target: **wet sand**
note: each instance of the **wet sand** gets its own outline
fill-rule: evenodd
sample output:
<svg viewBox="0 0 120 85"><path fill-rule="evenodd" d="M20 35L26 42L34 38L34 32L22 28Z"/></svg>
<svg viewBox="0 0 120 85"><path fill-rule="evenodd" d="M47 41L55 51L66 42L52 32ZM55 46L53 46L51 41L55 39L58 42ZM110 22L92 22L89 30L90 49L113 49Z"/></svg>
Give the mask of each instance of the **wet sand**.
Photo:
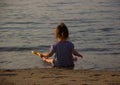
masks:
<svg viewBox="0 0 120 85"><path fill-rule="evenodd" d="M0 85L120 85L120 71L101 71L85 70L73 70L63 69L59 69L51 68L53 69L47 68L42 68L40 69L34 69L18 70L0 70Z"/></svg>

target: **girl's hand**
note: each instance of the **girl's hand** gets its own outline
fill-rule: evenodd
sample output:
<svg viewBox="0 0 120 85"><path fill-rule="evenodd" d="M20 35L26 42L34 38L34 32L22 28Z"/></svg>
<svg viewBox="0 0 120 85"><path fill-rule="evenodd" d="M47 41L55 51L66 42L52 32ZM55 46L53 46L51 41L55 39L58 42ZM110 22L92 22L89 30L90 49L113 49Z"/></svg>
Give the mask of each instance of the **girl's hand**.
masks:
<svg viewBox="0 0 120 85"><path fill-rule="evenodd" d="M83 58L82 54L80 57Z"/></svg>
<svg viewBox="0 0 120 85"><path fill-rule="evenodd" d="M39 52L33 51L32 50L32 54L34 54L42 58L45 57L47 59L49 57L45 56L47 54L43 54Z"/></svg>

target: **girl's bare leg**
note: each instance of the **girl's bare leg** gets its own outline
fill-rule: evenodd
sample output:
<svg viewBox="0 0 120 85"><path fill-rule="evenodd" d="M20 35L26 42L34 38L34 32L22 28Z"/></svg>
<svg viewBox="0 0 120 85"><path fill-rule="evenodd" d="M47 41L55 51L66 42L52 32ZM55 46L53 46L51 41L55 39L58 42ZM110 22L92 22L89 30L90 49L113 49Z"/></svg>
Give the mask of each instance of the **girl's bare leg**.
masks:
<svg viewBox="0 0 120 85"><path fill-rule="evenodd" d="M52 64L53 63L53 59L51 58L46 58L42 57L42 60L48 63Z"/></svg>

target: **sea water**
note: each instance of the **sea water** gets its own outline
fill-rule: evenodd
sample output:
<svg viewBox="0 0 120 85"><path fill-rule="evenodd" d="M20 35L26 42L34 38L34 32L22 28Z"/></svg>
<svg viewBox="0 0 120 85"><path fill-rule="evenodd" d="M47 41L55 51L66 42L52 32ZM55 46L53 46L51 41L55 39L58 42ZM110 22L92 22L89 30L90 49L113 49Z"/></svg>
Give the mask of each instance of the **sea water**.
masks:
<svg viewBox="0 0 120 85"><path fill-rule="evenodd" d="M50 67L43 62L42 62L41 58L31 54L31 51L34 50L41 52L48 52L50 48L50 45L55 43L56 41L54 35L54 29L62 20L68 27L70 32L70 36L69 40L73 42L77 51L84 56L82 60L80 57L76 63L75 61L75 69L82 69L105 70L120 70L120 8L120 0L0 0L0 69L18 69L41 68L46 68Z"/></svg>

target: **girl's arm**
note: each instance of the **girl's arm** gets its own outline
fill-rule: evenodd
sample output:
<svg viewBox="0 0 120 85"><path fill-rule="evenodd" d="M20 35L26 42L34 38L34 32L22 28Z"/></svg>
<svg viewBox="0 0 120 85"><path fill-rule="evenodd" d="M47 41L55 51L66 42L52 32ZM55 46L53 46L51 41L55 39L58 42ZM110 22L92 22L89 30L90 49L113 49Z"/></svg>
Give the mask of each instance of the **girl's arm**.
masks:
<svg viewBox="0 0 120 85"><path fill-rule="evenodd" d="M45 58L51 57L54 53L51 51L47 53L42 53L34 51L32 51L32 53L38 56L43 57L47 57Z"/></svg>
<svg viewBox="0 0 120 85"><path fill-rule="evenodd" d="M84 57L80 54L74 49L73 48L72 53L74 55L82 58Z"/></svg>
<svg viewBox="0 0 120 85"><path fill-rule="evenodd" d="M51 51L47 53L40 53L41 58L42 57L47 57L45 58L51 57L54 53L55 52Z"/></svg>

